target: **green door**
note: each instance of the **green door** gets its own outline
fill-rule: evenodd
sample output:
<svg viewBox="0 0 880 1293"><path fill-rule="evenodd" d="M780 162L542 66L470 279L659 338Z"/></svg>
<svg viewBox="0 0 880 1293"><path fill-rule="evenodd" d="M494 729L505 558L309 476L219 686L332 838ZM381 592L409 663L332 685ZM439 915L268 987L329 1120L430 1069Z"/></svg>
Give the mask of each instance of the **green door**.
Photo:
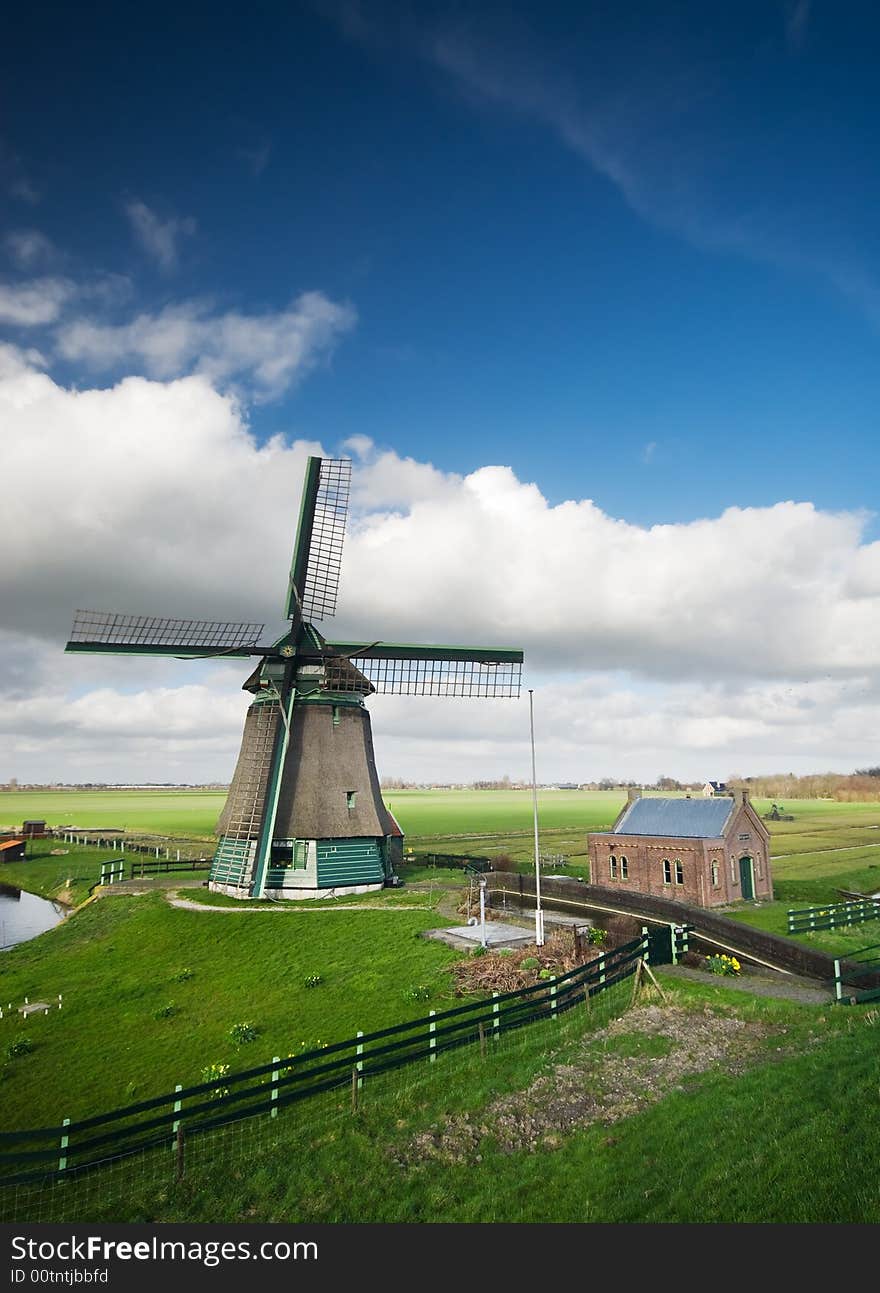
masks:
<svg viewBox="0 0 880 1293"><path fill-rule="evenodd" d="M741 889L741 895L743 899L754 899L753 867L751 856L742 856L739 861Z"/></svg>

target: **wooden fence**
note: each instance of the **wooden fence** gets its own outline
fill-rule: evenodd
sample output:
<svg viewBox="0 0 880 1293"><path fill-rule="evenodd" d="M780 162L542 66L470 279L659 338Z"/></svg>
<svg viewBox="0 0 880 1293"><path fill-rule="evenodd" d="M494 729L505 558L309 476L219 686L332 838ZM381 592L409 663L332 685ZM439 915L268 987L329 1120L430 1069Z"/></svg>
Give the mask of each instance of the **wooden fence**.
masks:
<svg viewBox="0 0 880 1293"><path fill-rule="evenodd" d="M880 967L880 943L848 954L845 974L840 959L835 960L835 999L840 1003L853 1005L880 999L880 987L877 982L877 972ZM861 972L853 969L854 965L862 967Z"/></svg>
<svg viewBox="0 0 880 1293"><path fill-rule="evenodd" d="M850 925L880 919L880 900L869 898L788 911L788 933L793 934Z"/></svg>
<svg viewBox="0 0 880 1293"><path fill-rule="evenodd" d="M280 1109L333 1089L351 1086L353 1104L368 1078L421 1060L433 1063L443 1052L478 1041L483 1049L501 1036L536 1021L550 1019L594 997L633 974L646 955L646 940L638 938L562 975L516 991L501 994L367 1034L295 1056L281 1058L237 1074L231 1074L79 1121L64 1120L61 1126L0 1133L0 1186L50 1180L79 1173L163 1144L182 1151L183 1138L259 1115L276 1116Z"/></svg>

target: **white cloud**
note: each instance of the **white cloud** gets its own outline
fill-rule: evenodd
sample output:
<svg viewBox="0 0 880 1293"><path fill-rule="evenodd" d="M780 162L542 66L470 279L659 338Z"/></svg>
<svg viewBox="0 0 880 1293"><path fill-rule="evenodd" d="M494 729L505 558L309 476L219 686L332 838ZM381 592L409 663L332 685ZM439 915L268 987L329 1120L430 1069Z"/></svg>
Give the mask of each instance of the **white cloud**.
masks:
<svg viewBox="0 0 880 1293"><path fill-rule="evenodd" d="M696 522L646 528L609 516L591 499L550 506L535 483L521 482L507 466L488 466L461 478L358 439L353 512L343 562L338 619L320 625L328 637L524 646L527 684L536 688L541 777L726 775L730 770L850 768L871 760L880 712L880 544L863 541L864 517L788 500L766 508L738 507ZM61 655L73 611L77 607L204 618L280 621L305 458L323 447L305 441L256 443L236 402L198 375L163 383L133 376L106 390L66 390L36 368L37 356L9 347L0 350L0 471L5 480L39 482L39 525L28 489L8 491L0 517L0 596L7 633L0 643L1 776L92 779L117 766L119 779L161 776L163 765L183 780L229 776L237 750L245 664L216 665ZM393 775L457 778L526 773L528 724L525 701L479 703L375 697L371 702L380 770Z"/></svg>
<svg viewBox="0 0 880 1293"><path fill-rule="evenodd" d="M162 272L169 273L177 269L179 261L179 245L182 239L195 234L198 225L193 217L172 217L163 221L153 210L140 200L134 200L126 204L126 212L136 239L146 253L155 261Z"/></svg>
<svg viewBox="0 0 880 1293"><path fill-rule="evenodd" d="M41 326L55 322L59 317L63 308L76 293L76 286L68 278L44 277L13 284L0 284L0 321L21 327Z"/></svg>
<svg viewBox="0 0 880 1293"><path fill-rule="evenodd" d="M212 314L207 303L190 302L166 307L157 314L143 313L127 324L112 325L76 320L58 329L58 351L66 360L83 362L97 371L124 366L141 370L151 377L165 379L189 372L199 373L218 385L241 379L250 382L260 398L274 398L282 394L329 353L339 336L353 326L357 316L351 305L335 303L318 291L300 294L286 309L251 315L233 311Z"/></svg>
<svg viewBox="0 0 880 1293"><path fill-rule="evenodd" d="M20 269L29 270L38 265L49 265L58 258L58 252L51 240L37 229L23 229L9 232L4 239L4 244L11 259Z"/></svg>

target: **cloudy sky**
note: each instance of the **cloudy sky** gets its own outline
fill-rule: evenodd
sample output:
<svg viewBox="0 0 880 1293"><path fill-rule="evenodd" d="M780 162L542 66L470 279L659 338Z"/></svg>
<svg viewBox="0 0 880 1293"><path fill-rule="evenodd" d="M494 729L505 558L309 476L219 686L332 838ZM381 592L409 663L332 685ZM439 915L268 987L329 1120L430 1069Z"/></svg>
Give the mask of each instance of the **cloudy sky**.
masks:
<svg viewBox="0 0 880 1293"><path fill-rule="evenodd" d="M710 777L777 771L847 770L877 762L880 721L880 544L876 508L880 331L877 16L873 6L804 0L721 3L395 3L318 0L242 8L217 21L214 7L155 5L121 25L117 6L41 6L8 22L0 71L0 780L228 780L234 765L246 700L242 666L62 654L75 608L266 622L279 630L305 456L317 452L354 459L354 496L336 619L320 625L328 636L522 646L535 703L539 779ZM471 702L379 697L370 702L381 774L447 780L530 775L528 700Z"/></svg>

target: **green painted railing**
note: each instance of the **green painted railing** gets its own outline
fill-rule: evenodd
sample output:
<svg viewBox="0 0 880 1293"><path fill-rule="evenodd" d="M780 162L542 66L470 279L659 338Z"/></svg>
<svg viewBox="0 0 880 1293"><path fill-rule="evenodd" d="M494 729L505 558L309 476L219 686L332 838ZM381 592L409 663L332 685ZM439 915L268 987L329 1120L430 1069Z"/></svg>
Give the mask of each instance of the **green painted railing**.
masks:
<svg viewBox="0 0 880 1293"><path fill-rule="evenodd" d="M96 1116L51 1127L0 1133L0 1186L72 1176L163 1144L170 1145L174 1136L192 1136L226 1124L267 1113L276 1116L280 1108L353 1083L360 1088L369 1077L422 1060L433 1061L444 1052L479 1040L481 1044L534 1022L553 1018L633 975L647 948L641 937L564 974L517 991L505 993L349 1039L322 1048L201 1083Z"/></svg>
<svg viewBox="0 0 880 1293"><path fill-rule="evenodd" d="M846 958L835 959L835 1000L841 1004L857 1004L880 999L880 986L878 986L878 971L880 971L880 943L847 954Z"/></svg>
<svg viewBox="0 0 880 1293"><path fill-rule="evenodd" d="M880 919L880 899L866 898L835 904L817 905L808 908L788 911L788 933L793 934L857 924Z"/></svg>

